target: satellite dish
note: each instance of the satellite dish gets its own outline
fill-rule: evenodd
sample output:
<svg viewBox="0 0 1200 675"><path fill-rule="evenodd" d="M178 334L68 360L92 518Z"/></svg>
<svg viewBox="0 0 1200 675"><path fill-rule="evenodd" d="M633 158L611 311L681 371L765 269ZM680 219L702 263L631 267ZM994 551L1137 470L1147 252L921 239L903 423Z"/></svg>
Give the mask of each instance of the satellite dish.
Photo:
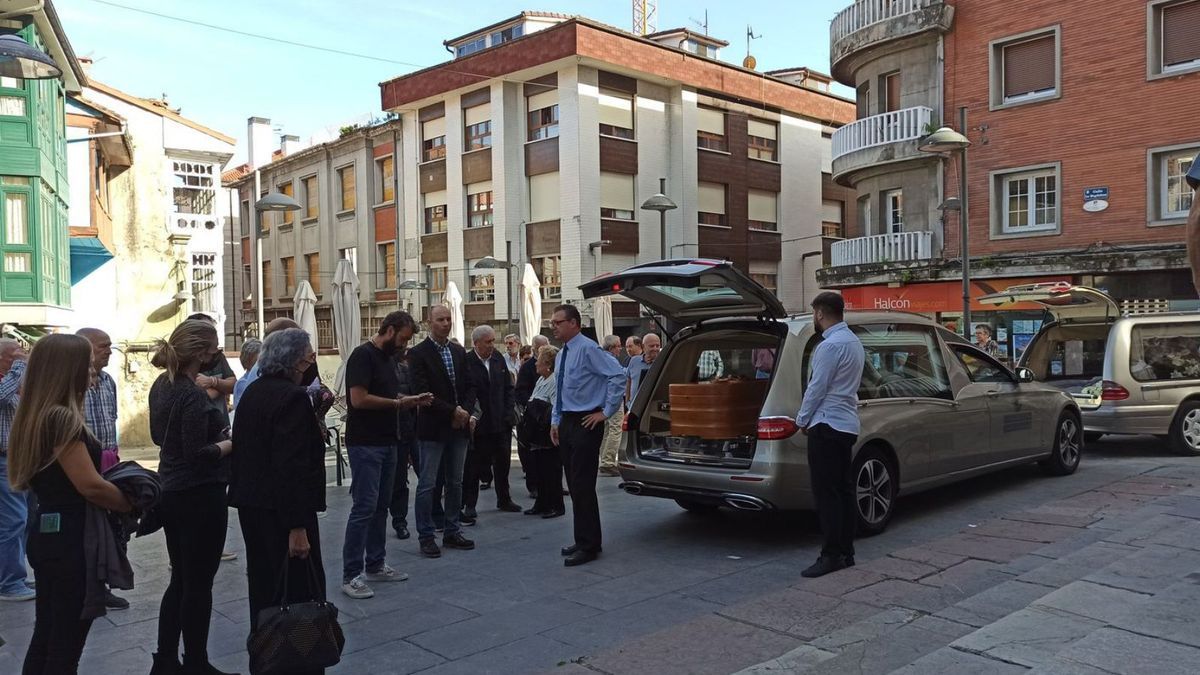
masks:
<svg viewBox="0 0 1200 675"><path fill-rule="evenodd" d="M754 56L748 54L743 61L743 67L752 70L756 69L757 62Z"/></svg>

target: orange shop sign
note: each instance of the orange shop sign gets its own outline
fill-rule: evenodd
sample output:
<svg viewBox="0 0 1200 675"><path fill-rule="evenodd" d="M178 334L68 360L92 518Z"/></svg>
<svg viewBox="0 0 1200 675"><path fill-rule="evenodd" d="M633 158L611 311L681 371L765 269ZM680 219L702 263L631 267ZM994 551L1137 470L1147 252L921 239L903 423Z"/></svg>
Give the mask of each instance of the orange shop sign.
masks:
<svg viewBox="0 0 1200 675"><path fill-rule="evenodd" d="M879 285L845 288L841 290L847 308L862 310L897 310L921 313L962 312L962 281L941 281L937 282L917 283L893 287ZM1053 282L1072 282L1071 277L1065 276L1047 277L973 280L970 285L971 308L978 311L1005 310L1041 310L1041 305L1029 302L1013 303L999 306L983 305L977 302L977 298L1018 285Z"/></svg>

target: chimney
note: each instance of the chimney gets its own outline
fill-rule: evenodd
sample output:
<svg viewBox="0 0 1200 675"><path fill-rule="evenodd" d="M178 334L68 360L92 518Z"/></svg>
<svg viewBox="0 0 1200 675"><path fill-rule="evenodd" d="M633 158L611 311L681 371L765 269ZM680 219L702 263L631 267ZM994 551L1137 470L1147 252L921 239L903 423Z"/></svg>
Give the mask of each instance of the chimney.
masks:
<svg viewBox="0 0 1200 675"><path fill-rule="evenodd" d="M296 152L300 149L299 137L295 135L282 135L281 137L280 150L283 157L287 157Z"/></svg>
<svg viewBox="0 0 1200 675"><path fill-rule="evenodd" d="M248 159L251 169L257 169L270 163L273 150L273 133L269 119L251 116L248 120Z"/></svg>

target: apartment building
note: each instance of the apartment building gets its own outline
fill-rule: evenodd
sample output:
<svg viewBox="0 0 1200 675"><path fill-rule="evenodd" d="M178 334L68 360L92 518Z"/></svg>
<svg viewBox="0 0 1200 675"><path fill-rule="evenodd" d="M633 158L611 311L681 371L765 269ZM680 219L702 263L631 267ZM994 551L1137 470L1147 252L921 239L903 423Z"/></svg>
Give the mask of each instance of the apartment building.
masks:
<svg viewBox="0 0 1200 675"><path fill-rule="evenodd" d="M971 140L965 161L972 298L1020 282L1065 281L1102 287L1131 309L1174 309L1194 306L1184 258L1184 218L1192 198L1182 179L1200 148L1200 128L1188 102L1200 99L1200 0L1133 0L1117 3L957 0L857 0L840 12L831 23L831 72L836 81L857 88L857 120L833 133L833 180L854 191L859 217L846 227L845 240L832 244L830 266L820 272L821 282L839 288L854 306L910 309L953 319L961 313L960 199L961 158L920 152L921 140L939 126L951 126ZM974 316L992 307L974 305L973 317L1009 334L1039 315L1021 314L1028 307Z"/></svg>

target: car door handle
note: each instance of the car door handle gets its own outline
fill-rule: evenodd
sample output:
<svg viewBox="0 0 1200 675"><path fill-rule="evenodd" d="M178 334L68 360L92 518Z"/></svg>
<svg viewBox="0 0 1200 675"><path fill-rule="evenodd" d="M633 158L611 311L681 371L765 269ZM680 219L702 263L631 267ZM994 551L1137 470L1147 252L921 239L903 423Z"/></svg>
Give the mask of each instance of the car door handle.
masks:
<svg viewBox="0 0 1200 675"><path fill-rule="evenodd" d="M985 394L990 398L995 398L1001 393L998 391L989 391Z"/></svg>

